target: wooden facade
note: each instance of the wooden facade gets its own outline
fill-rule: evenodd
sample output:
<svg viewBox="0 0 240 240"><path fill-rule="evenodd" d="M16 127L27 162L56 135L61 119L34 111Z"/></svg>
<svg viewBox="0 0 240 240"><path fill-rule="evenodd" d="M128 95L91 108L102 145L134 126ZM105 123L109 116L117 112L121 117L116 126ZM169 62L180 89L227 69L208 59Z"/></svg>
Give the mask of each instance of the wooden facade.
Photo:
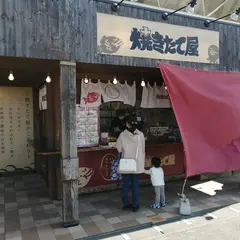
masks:
<svg viewBox="0 0 240 240"><path fill-rule="evenodd" d="M44 118L47 123L44 136L47 140L47 148L57 152L52 155L44 155L49 160L49 167L52 171L49 177L58 182L54 176L60 168L59 160L60 156L59 150L62 149L62 170L63 192L63 217L65 225L75 225L78 219L77 200L77 174L78 169L75 126L73 123L76 116L74 104L76 100L76 78L84 76L79 64L95 66L99 69L103 63L106 69L111 70L106 65L137 67L144 68L146 72L151 68L158 68L156 59L139 58L97 54L97 27L96 12L104 13L158 22L162 22L182 26L204 29L204 19L181 14L172 15L167 22L162 20L162 10L150 8L143 5L136 6L129 3L123 3L118 12L113 13L110 6L114 1L108 0L0 0L0 58L10 57L19 58L54 60L59 61L59 69L52 78L52 83L48 87L48 99L49 107ZM213 70L240 71L240 49L239 45L240 33L240 25L218 22L210 25L209 30L218 31L220 35L220 64L207 64L172 61L167 62L185 67ZM35 137L39 137L41 130L35 121ZM35 119L39 119L39 111L35 111ZM60 64L60 61L69 61L64 63ZM38 93L36 89L35 95L36 99ZM39 103L33 102L36 107Z"/></svg>
<svg viewBox="0 0 240 240"><path fill-rule="evenodd" d="M162 17L162 11L157 9L152 9L139 5L138 7L127 4L122 4L118 12L114 14L111 9L112 1L104 0L34 0L14 0L10 1L4 0L0 4L0 12L1 16L0 25L0 56L5 56L35 58L63 60L68 60L87 63L121 65L141 67L156 67L156 60L138 58L102 55L97 55L97 37L96 14L97 12L129 17L159 22L163 22ZM171 63L180 65L186 67L215 70L238 71L240 67L240 56L238 40L240 37L240 25L218 22L210 25L209 30L215 30L220 32L220 65L201 64L186 62L178 62L168 61ZM187 26L196 28L205 29L204 24L204 19L185 15L176 15L170 17L167 23L182 26Z"/></svg>

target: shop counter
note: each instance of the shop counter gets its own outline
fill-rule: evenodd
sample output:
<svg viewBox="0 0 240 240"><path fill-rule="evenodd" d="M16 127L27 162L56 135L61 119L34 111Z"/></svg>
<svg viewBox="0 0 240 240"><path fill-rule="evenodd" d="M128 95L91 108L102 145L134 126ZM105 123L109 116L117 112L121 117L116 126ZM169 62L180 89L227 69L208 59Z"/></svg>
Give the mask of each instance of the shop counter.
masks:
<svg viewBox="0 0 240 240"><path fill-rule="evenodd" d="M111 171L112 161L117 158L118 153L116 149L112 148L98 147L100 148L82 149L78 149L79 165L79 186L80 192L90 192L99 191L102 189L108 189L107 185L116 184L117 182L111 180ZM184 174L184 158L183 147L182 143L169 143L165 144L146 145L146 152L145 167L147 168L151 167L151 158L155 156L162 158L162 167L166 176ZM141 180L149 179L149 175L141 174Z"/></svg>
<svg viewBox="0 0 240 240"><path fill-rule="evenodd" d="M79 192L84 193L102 191L111 189L115 189L121 185L120 181L111 181L111 171L112 161L117 158L118 154L116 148L106 147L93 147L91 148L78 148L79 168ZM164 144L155 144L146 146L146 152L145 167L148 168L151 166L151 158L155 156L162 158L162 166L166 176L179 175L184 173L184 156L182 143L168 143ZM61 171L60 167L61 151L40 151L35 148L35 152L37 156L38 162L41 168L40 172L44 173L45 179L47 183L51 197L54 199L61 199L62 192L61 181ZM142 174L141 177L141 182L148 181L150 176Z"/></svg>

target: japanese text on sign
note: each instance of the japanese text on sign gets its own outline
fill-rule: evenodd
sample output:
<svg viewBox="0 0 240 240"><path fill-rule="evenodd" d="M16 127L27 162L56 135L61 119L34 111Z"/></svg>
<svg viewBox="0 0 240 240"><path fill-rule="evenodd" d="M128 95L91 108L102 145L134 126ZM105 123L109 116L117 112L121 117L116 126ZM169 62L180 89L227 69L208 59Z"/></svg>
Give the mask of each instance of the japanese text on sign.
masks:
<svg viewBox="0 0 240 240"><path fill-rule="evenodd" d="M219 32L215 31L205 30L196 28L144 20L140 19L109 15L101 13L97 13L97 53L100 54L152 59L158 59L178 61L183 61L215 64L219 64Z"/></svg>
<svg viewBox="0 0 240 240"><path fill-rule="evenodd" d="M167 35L163 35L156 31L156 32L152 33L150 29L147 27L143 26L140 30L136 28L133 28L131 33L130 40L132 44L130 49L133 50L138 49L142 51L146 50L149 51L156 51L162 54L176 54L188 56L199 56L199 41L197 36L191 37L193 36L184 36L177 38L179 39L174 39Z"/></svg>
<svg viewBox="0 0 240 240"><path fill-rule="evenodd" d="M34 160L33 148L29 144L29 140L33 139L33 135L32 94L32 88L5 87L1 87L0 90L0 161L0 169L4 169L4 171L13 171L22 169L32 169Z"/></svg>
<svg viewBox="0 0 240 240"><path fill-rule="evenodd" d="M28 159L31 159L31 146L29 144L29 140L31 140L32 131L31 127L30 114L29 115L30 109L30 104L29 106L30 100L28 91L26 91L25 101L26 107L26 119L25 123L27 136L26 146Z"/></svg>
<svg viewBox="0 0 240 240"><path fill-rule="evenodd" d="M0 152L1 156L3 154L5 154L5 146L4 141L5 143L4 136L5 138L4 131L4 112L3 107L0 107Z"/></svg>
<svg viewBox="0 0 240 240"><path fill-rule="evenodd" d="M13 135L14 137L13 132L13 108L11 107L9 107L9 124L10 122L9 127L9 137L10 143L9 147L10 157L13 158L14 156L14 149L13 144L14 146L13 139ZM11 101L10 99L9 103Z"/></svg>

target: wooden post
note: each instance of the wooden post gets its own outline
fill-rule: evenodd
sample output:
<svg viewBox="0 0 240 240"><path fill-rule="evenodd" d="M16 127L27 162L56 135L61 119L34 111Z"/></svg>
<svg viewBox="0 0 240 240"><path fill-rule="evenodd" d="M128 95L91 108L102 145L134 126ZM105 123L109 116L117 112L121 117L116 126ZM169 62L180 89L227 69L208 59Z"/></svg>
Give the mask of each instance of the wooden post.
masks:
<svg viewBox="0 0 240 240"><path fill-rule="evenodd" d="M76 122L76 63L70 62L60 61L60 74L61 108L61 152L62 156L61 163L61 167L63 190L63 221L64 227L68 227L75 226L79 224L78 197L78 175L79 167L77 151Z"/></svg>

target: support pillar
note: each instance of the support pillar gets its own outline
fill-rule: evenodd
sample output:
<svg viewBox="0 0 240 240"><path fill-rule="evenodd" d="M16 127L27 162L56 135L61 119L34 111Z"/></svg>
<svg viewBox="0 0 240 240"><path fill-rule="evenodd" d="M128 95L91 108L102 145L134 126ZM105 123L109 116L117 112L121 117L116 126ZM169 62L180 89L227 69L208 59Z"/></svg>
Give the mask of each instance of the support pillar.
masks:
<svg viewBox="0 0 240 240"><path fill-rule="evenodd" d="M77 151L76 123L76 63L71 62L61 61L60 64L60 81L61 103L61 156L62 154L61 163L61 171L63 191L63 199L62 214L64 227L68 227L75 226L79 224L78 197L78 177L79 167Z"/></svg>

